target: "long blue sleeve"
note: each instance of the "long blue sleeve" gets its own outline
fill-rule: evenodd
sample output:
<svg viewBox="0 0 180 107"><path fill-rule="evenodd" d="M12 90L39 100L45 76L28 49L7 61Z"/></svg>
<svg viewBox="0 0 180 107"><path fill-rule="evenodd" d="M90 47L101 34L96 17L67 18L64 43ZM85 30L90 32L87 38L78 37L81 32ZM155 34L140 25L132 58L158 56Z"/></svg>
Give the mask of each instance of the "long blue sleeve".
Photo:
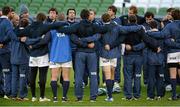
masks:
<svg viewBox="0 0 180 107"><path fill-rule="evenodd" d="M43 24L43 23L38 25L34 24L33 26L33 24L26 27L25 29L21 30L20 31L17 35L19 37L25 36L30 37L35 37L33 35L39 36L43 36L42 35L47 33L49 31L55 29L60 29L64 26L68 25L68 23L66 22L55 22L57 23L49 24Z"/></svg>
<svg viewBox="0 0 180 107"><path fill-rule="evenodd" d="M81 40L77 35L73 34L70 36L71 41L81 47L87 47L88 43L87 45L87 42Z"/></svg>
<svg viewBox="0 0 180 107"><path fill-rule="evenodd" d="M142 42L138 44L133 46L132 49L135 51L139 51L145 48L145 46L144 42Z"/></svg>
<svg viewBox="0 0 180 107"><path fill-rule="evenodd" d="M106 26L95 24L93 24L94 33L97 34L95 33L99 33L103 34L107 32L108 32L108 28Z"/></svg>
<svg viewBox="0 0 180 107"><path fill-rule="evenodd" d="M166 39L165 41L165 45L171 48L176 48L180 49L180 43L175 42L170 39Z"/></svg>
<svg viewBox="0 0 180 107"><path fill-rule="evenodd" d="M19 41L19 40L13 30L9 30L7 33L7 35L5 36L3 41L0 42L3 44L7 44L11 41L13 40L14 41Z"/></svg>
<svg viewBox="0 0 180 107"><path fill-rule="evenodd" d="M70 26L65 26L61 28L57 29L58 32L68 34L72 34L77 32L77 29L79 25L79 23L76 23Z"/></svg>
<svg viewBox="0 0 180 107"><path fill-rule="evenodd" d="M130 26L123 26L119 25L118 27L118 31L122 34L126 34L132 32L136 32L140 30L141 28L142 30L142 26L138 25Z"/></svg>
<svg viewBox="0 0 180 107"><path fill-rule="evenodd" d="M150 35L151 35L151 37L159 39L164 39L169 37L162 32L156 32L148 31L147 34Z"/></svg>
<svg viewBox="0 0 180 107"><path fill-rule="evenodd" d="M143 27L138 25L130 26L124 26L118 25L117 28L116 26L114 30L113 28L113 32L115 35L119 35L118 39L115 41L109 44L111 48L112 48L119 46L123 41L124 43L124 41L126 37L125 33L126 34L127 34L131 32L137 32L141 30L142 28Z"/></svg>
<svg viewBox="0 0 180 107"><path fill-rule="evenodd" d="M27 38L27 40L25 42L26 45L31 45L35 44L41 40L41 38L39 37L34 39L30 38Z"/></svg>
<svg viewBox="0 0 180 107"><path fill-rule="evenodd" d="M101 34L95 34L95 35L83 38L79 38L83 41L86 42L93 42L97 41L101 38Z"/></svg>
<svg viewBox="0 0 180 107"><path fill-rule="evenodd" d="M167 26L165 26L161 32L161 35L165 36L163 37L166 38L170 38L172 36L170 30L171 32L171 29L168 24Z"/></svg>
<svg viewBox="0 0 180 107"><path fill-rule="evenodd" d="M17 38L15 33L14 33L12 24L10 23L11 22L4 19L5 24L4 22L5 26L4 24L4 31L5 35L4 33L5 37L4 35L3 40L2 38L0 42L4 44L6 44L10 42L12 40L18 40L18 38Z"/></svg>
<svg viewBox="0 0 180 107"><path fill-rule="evenodd" d="M42 46L42 45L46 45L50 42L51 38L50 32L48 32L39 42L33 45L32 44L32 48L38 48Z"/></svg>
<svg viewBox="0 0 180 107"><path fill-rule="evenodd" d="M116 35L118 35L118 38L114 41L110 43L109 44L111 49L112 49L118 46L122 43L123 43L126 37L126 35L125 34L121 34L119 31L119 27L115 27L113 30L113 34Z"/></svg>

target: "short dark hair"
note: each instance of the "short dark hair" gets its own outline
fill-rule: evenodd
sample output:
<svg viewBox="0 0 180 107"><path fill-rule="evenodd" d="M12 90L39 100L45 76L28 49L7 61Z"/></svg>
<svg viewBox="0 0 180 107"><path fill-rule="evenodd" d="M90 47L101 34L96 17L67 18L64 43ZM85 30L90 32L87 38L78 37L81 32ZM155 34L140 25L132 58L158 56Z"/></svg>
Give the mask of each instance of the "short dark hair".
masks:
<svg viewBox="0 0 180 107"><path fill-rule="evenodd" d="M131 15L128 17L128 21L131 23L136 23L137 21L137 17L135 15Z"/></svg>
<svg viewBox="0 0 180 107"><path fill-rule="evenodd" d="M89 9L89 11L93 11L94 13L95 15L96 13L97 12L93 9Z"/></svg>
<svg viewBox="0 0 180 107"><path fill-rule="evenodd" d="M133 10L133 13L136 14L138 13L138 10L136 6L133 5L129 7L129 10Z"/></svg>
<svg viewBox="0 0 180 107"><path fill-rule="evenodd" d="M156 21L153 20L149 22L149 23L150 28L154 29L152 28L157 28L157 26L158 26Z"/></svg>
<svg viewBox="0 0 180 107"><path fill-rule="evenodd" d="M70 10L73 10L75 13L76 16L76 10L73 8L68 8L66 15L68 15Z"/></svg>
<svg viewBox="0 0 180 107"><path fill-rule="evenodd" d="M20 19L20 25L19 23L20 27L25 27L29 25L29 20L27 18L24 18Z"/></svg>
<svg viewBox="0 0 180 107"><path fill-rule="evenodd" d="M152 16L152 18L154 18L154 14L151 12L146 12L144 16L146 18L147 17L148 18Z"/></svg>
<svg viewBox="0 0 180 107"><path fill-rule="evenodd" d="M174 8L169 8L165 11L167 12L171 12L176 9Z"/></svg>
<svg viewBox="0 0 180 107"><path fill-rule="evenodd" d="M42 22L46 20L46 15L43 13L38 13L36 17L36 19L38 22Z"/></svg>
<svg viewBox="0 0 180 107"><path fill-rule="evenodd" d="M116 15L117 9L117 8L113 5L109 6L108 9L111 9Z"/></svg>
<svg viewBox="0 0 180 107"><path fill-rule="evenodd" d="M11 8L8 6L4 6L2 9L2 14L4 15L8 15L9 13L10 11L11 13Z"/></svg>
<svg viewBox="0 0 180 107"><path fill-rule="evenodd" d="M180 20L180 10L179 9L175 9L174 11L173 9L171 16L172 16L174 20Z"/></svg>
<svg viewBox="0 0 180 107"><path fill-rule="evenodd" d="M51 10L52 11L55 11L57 15L58 13L58 12L56 8L50 8L48 12L49 14Z"/></svg>
<svg viewBox="0 0 180 107"><path fill-rule="evenodd" d="M80 17L83 19L88 19L90 14L90 13L88 9L83 9L80 14Z"/></svg>
<svg viewBox="0 0 180 107"><path fill-rule="evenodd" d="M109 22L111 21L111 17L108 13L104 13L101 18L103 22L106 22L104 23Z"/></svg>

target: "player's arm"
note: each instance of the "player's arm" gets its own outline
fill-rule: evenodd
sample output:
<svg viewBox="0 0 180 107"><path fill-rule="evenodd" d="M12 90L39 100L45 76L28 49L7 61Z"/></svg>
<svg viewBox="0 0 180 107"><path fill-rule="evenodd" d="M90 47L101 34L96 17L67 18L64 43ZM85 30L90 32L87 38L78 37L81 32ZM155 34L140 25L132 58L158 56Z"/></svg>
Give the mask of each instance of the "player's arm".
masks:
<svg viewBox="0 0 180 107"><path fill-rule="evenodd" d="M152 50L157 51L157 50L159 46L159 45L156 39L153 38L148 36L142 28L139 32L138 32L141 37L142 41L143 40L147 47L151 48Z"/></svg>
<svg viewBox="0 0 180 107"><path fill-rule="evenodd" d="M173 40L169 38L170 39L166 39L165 41L165 45L171 48L176 48L180 49L180 43L176 42Z"/></svg>
<svg viewBox="0 0 180 107"><path fill-rule="evenodd" d="M60 29L65 26L66 26L70 25L66 22L64 22L60 21L62 22L58 22L51 24L44 24L44 28L42 32L41 31L41 35L46 34L48 31L56 29Z"/></svg>
<svg viewBox="0 0 180 107"><path fill-rule="evenodd" d="M97 41L101 38L101 34L95 34L92 36L87 37L83 38L79 38L83 41L86 42L93 42Z"/></svg>
<svg viewBox="0 0 180 107"><path fill-rule="evenodd" d="M69 26L65 26L61 28L56 29L58 32L67 34L72 35L70 34L75 34L77 31L79 27L79 23L77 23Z"/></svg>
<svg viewBox="0 0 180 107"><path fill-rule="evenodd" d="M39 42L42 38L41 37L35 38L28 38L28 36L25 42L26 45L33 45Z"/></svg>
<svg viewBox="0 0 180 107"><path fill-rule="evenodd" d="M132 46L132 50L135 51L139 51L145 48L145 44L146 43L142 42L136 45Z"/></svg>
<svg viewBox="0 0 180 107"><path fill-rule="evenodd" d="M77 35L73 34L70 36L71 41L75 44L81 47L87 47L88 45L88 43L84 41L81 40Z"/></svg>
<svg viewBox="0 0 180 107"><path fill-rule="evenodd" d="M105 26L96 24L92 24L95 35L97 33L103 34L107 32L108 32L108 28Z"/></svg>
<svg viewBox="0 0 180 107"><path fill-rule="evenodd" d="M123 26L119 25L118 27L118 31L123 34L126 34L132 32L136 32L142 29L142 26L138 25L137 27L137 25L131 26Z"/></svg>
<svg viewBox="0 0 180 107"><path fill-rule="evenodd" d="M164 33L160 32L155 32L150 31L146 32L147 34L154 38L161 39L163 39L167 37L166 35L161 35Z"/></svg>
<svg viewBox="0 0 180 107"><path fill-rule="evenodd" d="M5 28L5 32L6 36L0 41L0 43L6 45L4 44L8 44L11 40L15 40L18 41L18 39L16 35L13 30L12 25L9 23L11 22L7 23L7 27Z"/></svg>
<svg viewBox="0 0 180 107"><path fill-rule="evenodd" d="M45 36L40 39L40 41L35 44L31 45L33 49L34 48L38 48L42 46L43 45L47 45L51 40L51 35L49 31ZM37 39L38 39L38 38L37 37Z"/></svg>
<svg viewBox="0 0 180 107"><path fill-rule="evenodd" d="M110 48L112 49L118 46L123 43L126 37L126 35L125 35L120 32L119 33L119 28L117 27L113 29L113 34L117 36L117 39L114 41L110 43L109 44Z"/></svg>

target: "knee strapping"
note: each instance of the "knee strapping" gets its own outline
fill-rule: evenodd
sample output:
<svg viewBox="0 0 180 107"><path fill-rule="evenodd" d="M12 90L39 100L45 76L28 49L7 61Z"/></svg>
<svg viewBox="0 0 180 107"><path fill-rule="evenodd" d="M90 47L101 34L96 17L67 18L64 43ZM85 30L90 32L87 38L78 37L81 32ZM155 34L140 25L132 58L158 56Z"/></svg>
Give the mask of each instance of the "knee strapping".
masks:
<svg viewBox="0 0 180 107"><path fill-rule="evenodd" d="M139 78L141 77L141 74L136 74L135 76Z"/></svg>
<svg viewBox="0 0 180 107"><path fill-rule="evenodd" d="M97 74L97 72L91 72L91 74L90 72L91 76L96 76Z"/></svg>
<svg viewBox="0 0 180 107"><path fill-rule="evenodd" d="M20 74L20 78L25 78L26 77L25 74Z"/></svg>
<svg viewBox="0 0 180 107"><path fill-rule="evenodd" d="M3 72L9 72L11 70L9 69L2 69Z"/></svg>
<svg viewBox="0 0 180 107"><path fill-rule="evenodd" d="M158 75L162 78L164 78L164 74L160 74Z"/></svg>

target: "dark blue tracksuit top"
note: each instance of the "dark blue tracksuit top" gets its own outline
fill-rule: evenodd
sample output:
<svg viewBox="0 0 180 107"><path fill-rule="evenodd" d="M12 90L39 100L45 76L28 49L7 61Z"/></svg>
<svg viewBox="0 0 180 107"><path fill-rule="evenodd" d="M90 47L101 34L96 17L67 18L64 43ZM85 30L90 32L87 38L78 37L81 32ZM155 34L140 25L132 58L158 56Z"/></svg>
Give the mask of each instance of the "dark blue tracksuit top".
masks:
<svg viewBox="0 0 180 107"><path fill-rule="evenodd" d="M74 24L68 27L64 27L63 29L59 29L58 32L70 34L74 34L78 36L79 38L83 38L92 36L97 33L103 33L107 32L107 30L104 26L100 26L85 19L83 19L78 23ZM95 52L95 48L91 49L87 47L83 47L79 46L77 47L77 51L84 52Z"/></svg>
<svg viewBox="0 0 180 107"><path fill-rule="evenodd" d="M62 26L67 25L67 23L65 22L58 22L51 24L45 24L42 22L33 22L30 26L26 27L23 31L16 35L25 35L29 37L30 38L35 38L33 39L40 37L44 34L46 34L49 30L59 28ZM45 44L37 48L35 47L31 49L30 50L30 56L35 57L41 56L47 54L49 49L48 46L48 44Z"/></svg>
<svg viewBox="0 0 180 107"><path fill-rule="evenodd" d="M9 35L5 37L7 38L4 38L4 41L8 42L12 42L10 44L11 55L11 59L10 57L11 64L15 64L17 65L24 64L28 64L29 62L29 52L28 45L31 45L38 42L41 38L31 39L27 38L25 42L26 43L21 42L17 36L18 35L15 35L16 33L17 34L23 29L21 29L18 27L17 26L14 30L14 32L15 34L13 35Z"/></svg>
<svg viewBox="0 0 180 107"><path fill-rule="evenodd" d="M153 38L150 37L146 35L144 30L140 25L134 24L131 26L122 26L118 27L119 32L120 34L118 35L120 35L118 39L110 44L110 47L113 48L117 46L119 46L119 44L120 44L126 39L127 33L130 33L126 31L130 30L132 33L134 32L135 33L140 32L138 33L142 35L139 35L143 41L146 45L147 46L155 51L157 51L157 49L159 45L157 41Z"/></svg>
<svg viewBox="0 0 180 107"><path fill-rule="evenodd" d="M128 33L124 41L125 45L126 44L132 45L130 46L133 47L137 45L142 43L142 37L141 36L142 34L139 30L138 32L134 32ZM142 55L142 52L143 46L142 49L136 50L132 49L131 51L125 51L125 55ZM138 24L128 24L128 26L133 26Z"/></svg>
<svg viewBox="0 0 180 107"><path fill-rule="evenodd" d="M100 40L100 55L101 57L109 59L116 58L120 57L120 51L118 47L116 47L112 49L109 51L105 50L104 46L107 44L109 44L114 41L118 38L118 32L116 28L114 28L118 26L117 25L113 23L107 23L109 24L104 24L104 26L107 26L108 30L108 32L102 35L101 39Z"/></svg>
<svg viewBox="0 0 180 107"><path fill-rule="evenodd" d="M176 43L180 43L179 41L180 39L180 20L176 20L171 23L167 24L163 30L162 31L165 36L171 36L169 37L174 39ZM175 47L171 45L173 44L169 44L169 46L168 53L179 52L180 52L180 47ZM168 43L167 44L168 46Z"/></svg>
<svg viewBox="0 0 180 107"><path fill-rule="evenodd" d="M180 46L179 48L180 40L180 20L176 20L166 25L162 31L158 33L160 34L157 35L157 37L161 38L165 38L166 39L165 41L165 45L168 46L168 53L180 52ZM174 42L170 40L172 39L176 40Z"/></svg>
<svg viewBox="0 0 180 107"><path fill-rule="evenodd" d="M10 35L14 35L12 23L6 18L1 17L0 20L0 34L1 32L0 37L0 43L3 43L4 47L3 45L3 48L0 48L0 54L3 54L11 52L10 51L10 47L9 42L4 41L6 37Z"/></svg>
<svg viewBox="0 0 180 107"><path fill-rule="evenodd" d="M69 27L65 27L60 29L58 29L58 32L71 34L75 34L80 38L90 37L91 36L97 33L99 33L103 34L107 32L108 32L108 30L107 26L102 25L98 25L89 21L85 19L82 20L78 23L77 24L73 24L73 25ZM118 27L116 28L119 34L120 33L127 33L127 31L137 31L141 29L143 27L139 26L126 27L118 25ZM88 52L95 52L95 48L91 49L87 47L78 47L77 51ZM119 42L118 40L118 42L119 44ZM120 45L118 44L118 46ZM144 39L144 36L143 37ZM120 40L121 41L123 40ZM123 43L121 42L120 43Z"/></svg>
<svg viewBox="0 0 180 107"><path fill-rule="evenodd" d="M159 45L161 49L161 51L159 53L155 52L148 48L148 55L147 53L148 60L148 64L153 65L162 65L163 64L165 60L164 53L164 40L165 39L156 37L159 36L159 32L161 31L148 31L146 34L151 37L157 40Z"/></svg>

